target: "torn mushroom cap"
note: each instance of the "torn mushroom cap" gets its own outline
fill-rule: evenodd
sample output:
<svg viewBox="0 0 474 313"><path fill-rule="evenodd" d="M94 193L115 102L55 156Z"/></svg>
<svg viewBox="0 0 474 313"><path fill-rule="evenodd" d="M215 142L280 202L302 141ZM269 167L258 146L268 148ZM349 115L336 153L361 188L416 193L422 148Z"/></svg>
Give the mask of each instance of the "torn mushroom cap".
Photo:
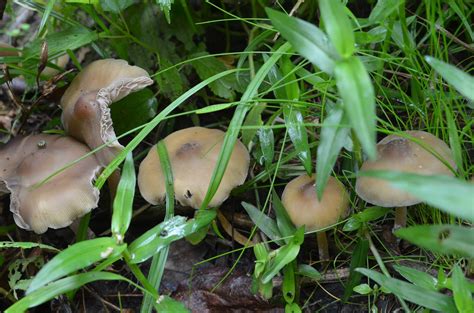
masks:
<svg viewBox="0 0 474 313"><path fill-rule="evenodd" d="M89 156L45 181L52 174L87 154L91 151L83 144L70 137L43 134L14 139L0 151L1 161L5 160L4 156L11 156L18 159L0 163L1 170L7 168L6 174L0 177L4 182L6 187L11 193L10 211L14 214L15 221L19 227L39 233L43 233L49 228L59 228L68 226L76 219L84 215L97 206L99 198L99 190L93 186L93 181L101 168L95 156Z"/></svg>
<svg viewBox="0 0 474 313"><path fill-rule="evenodd" d="M365 161L361 168L361 171L379 170L405 172L423 175L443 175L454 176L451 170L433 154L425 149L420 145L409 139L395 135L389 135L383 139L377 144L378 158L374 161ZM372 204L384 207L399 207L413 205L422 202L408 193L400 190L391 186L389 182L384 180L365 176L357 177L356 186L356 193L365 201ZM404 133L410 137L416 138L439 154L439 156L453 168L456 168L451 151L447 144L443 141L431 134L423 131L405 131Z"/></svg>
<svg viewBox="0 0 474 313"><path fill-rule="evenodd" d="M205 196L222 146L225 133L219 130L199 127L192 127L169 134L164 140L170 159L174 181L174 187L176 199L181 205L196 208L200 207ZM249 165L249 153L241 142L237 141L235 145L227 167L217 191L209 204L210 207L217 207L225 201L233 188L243 183L247 176ZM165 180L156 147L155 145L150 150L147 156L140 165L138 179L138 183L141 194L150 203L157 204L165 198Z"/></svg>
<svg viewBox="0 0 474 313"><path fill-rule="evenodd" d="M112 103L121 99L131 93L139 90L153 83L146 71L136 66L130 66L125 60L106 59L93 62L86 67L72 82L61 99L61 105L63 109L62 121L67 133L80 141L86 143L92 150L108 142L106 147L97 152L97 157L103 166L107 165L120 151L123 147L117 142L108 106Z"/></svg>
<svg viewBox="0 0 474 313"><path fill-rule="evenodd" d="M323 193L321 200L318 199L315 187L316 179L316 175L309 176L305 174L294 179L287 184L282 195L282 203L294 225L298 227L305 225L307 230L315 230L327 227L337 222L342 217L346 215L349 207L349 198L346 190L343 184L333 177L329 177L328 181Z"/></svg>

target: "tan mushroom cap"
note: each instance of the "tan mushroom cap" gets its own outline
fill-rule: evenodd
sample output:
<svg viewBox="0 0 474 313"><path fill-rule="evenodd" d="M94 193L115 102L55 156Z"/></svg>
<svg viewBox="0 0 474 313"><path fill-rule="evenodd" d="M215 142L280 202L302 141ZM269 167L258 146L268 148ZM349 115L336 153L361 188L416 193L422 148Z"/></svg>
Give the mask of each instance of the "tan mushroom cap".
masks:
<svg viewBox="0 0 474 313"><path fill-rule="evenodd" d="M60 169L90 152L86 146L70 137L42 134L25 137L18 137L4 147L0 151L1 160L0 167L6 173L0 178L11 193L11 199L10 210L14 215L15 222L19 227L39 233L43 233L49 228L60 228L68 226L76 219L84 215L97 206L99 198L99 190L93 186L93 181L101 168L94 155L87 157L41 184L45 179ZM7 161L4 156L16 158Z"/></svg>
<svg viewBox="0 0 474 313"><path fill-rule="evenodd" d="M176 200L182 205L196 208L200 207L207 191L223 142L225 133L221 130L198 127L193 127L177 131L167 136L164 140L169 156L173 174ZM165 198L165 181L156 147L154 146L140 165L138 177L138 183L141 194L149 203L156 204L160 203ZM233 188L243 183L247 176L249 165L249 153L241 142L237 141L220 185L209 205L211 207L217 207L225 201Z"/></svg>
<svg viewBox="0 0 474 313"><path fill-rule="evenodd" d="M117 142L108 106L112 103L121 99L131 93L139 90L153 83L146 71L136 66L130 66L125 60L106 59L93 62L83 69L72 82L61 99L61 105L63 109L62 121L67 133L80 141L86 143L92 150L108 142L108 146L97 153L97 157L103 166L107 165L120 151L123 147Z"/></svg>
<svg viewBox="0 0 474 313"><path fill-rule="evenodd" d="M361 171L379 170L404 172L425 175L441 175L454 176L453 172L441 161L434 155L412 140L396 135L389 135L380 141L377 145L378 158L374 161L365 161L361 168ZM356 193L365 201L372 204L384 207L398 207L414 205L421 202L420 200L408 193L395 188L387 181L376 178L362 176L357 178L356 185ZM456 167L450 148L445 142L430 133L423 131L405 131L404 133L409 136L417 139L432 149L455 170Z"/></svg>
<svg viewBox="0 0 474 313"><path fill-rule="evenodd" d="M1 42L0 43L0 57L13 56L18 56L21 54L17 51L12 49L16 49L14 47L8 44Z"/></svg>
<svg viewBox="0 0 474 313"><path fill-rule="evenodd" d="M317 194L315 189L316 175L309 176L305 174L298 177L290 181L286 186L282 195L282 203L294 225L298 227L305 225L307 231L315 230L327 227L337 222L346 215L349 207L349 199L345 186L335 178L331 176L329 178L321 200L318 200Z"/></svg>

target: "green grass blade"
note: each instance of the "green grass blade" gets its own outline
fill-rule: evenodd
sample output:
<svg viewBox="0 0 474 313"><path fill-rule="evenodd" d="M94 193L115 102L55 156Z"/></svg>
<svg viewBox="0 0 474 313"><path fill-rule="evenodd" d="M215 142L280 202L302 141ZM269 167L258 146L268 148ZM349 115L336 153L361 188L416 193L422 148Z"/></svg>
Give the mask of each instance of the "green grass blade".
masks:
<svg viewBox="0 0 474 313"><path fill-rule="evenodd" d="M388 277L382 274L372 270L360 268L356 269L356 270L373 280L378 284L389 290L389 291L402 298L413 303L438 311L448 313L456 313L457 311L452 298L446 295L416 286L412 284L396 279Z"/></svg>
<svg viewBox="0 0 474 313"><path fill-rule="evenodd" d="M126 247L126 245L117 245L115 238L97 238L86 241L82 241L71 246L59 253L42 268L34 278L26 292L28 294L57 279L81 269L83 269L101 260L121 254Z"/></svg>
<svg viewBox="0 0 474 313"><path fill-rule="evenodd" d="M436 287L438 283L437 279L429 274L406 266L394 265L394 269L401 275L406 279L415 285L420 287L434 291L438 291Z"/></svg>
<svg viewBox="0 0 474 313"><path fill-rule="evenodd" d="M148 259L173 242L188 236L205 227L207 227L216 216L216 212L212 210L201 210L194 218L187 221L185 217L179 216L175 216L166 221L163 222L146 232L130 244L129 249L132 263L140 263Z"/></svg>
<svg viewBox="0 0 474 313"><path fill-rule="evenodd" d="M339 53L344 59L349 57L355 52L355 41L351 23L344 10L345 8L339 0L319 0L319 5L326 32L334 46Z"/></svg>
<svg viewBox="0 0 474 313"><path fill-rule="evenodd" d="M38 243L28 242L19 242L4 241L0 242L0 249L15 248L27 249L34 248L39 248L58 252L61 251L56 248L48 245Z"/></svg>
<svg viewBox="0 0 474 313"><path fill-rule="evenodd" d="M326 34L314 25L302 20L268 8L266 8L266 12L272 23L285 39L289 41L294 48L298 52L323 71L329 74L332 74L335 66L334 60L337 59L337 52L330 42Z"/></svg>
<svg viewBox="0 0 474 313"><path fill-rule="evenodd" d="M367 71L361 61L356 57L352 57L344 61L338 62L335 67L335 74L338 90L343 100L344 109L350 121L352 127L369 159L375 160L376 156L376 128L375 98L373 86Z"/></svg>
<svg viewBox="0 0 474 313"><path fill-rule="evenodd" d="M419 225L401 229L400 229L395 232L396 236L411 242L416 245L434 252L449 255L456 255L474 258L474 229L470 227L465 227L454 225Z"/></svg>
<svg viewBox="0 0 474 313"><path fill-rule="evenodd" d="M301 161L308 175L311 175L313 170L312 165L310 148L309 148L307 135L302 114L297 109L290 105L284 105L283 109L285 124L288 130L288 133L296 151L298 152L298 157Z"/></svg>
<svg viewBox="0 0 474 313"><path fill-rule="evenodd" d="M350 133L349 127L344 126L348 124L347 119L344 115L342 108L334 108L327 116L322 125L320 137L320 142L317 151L316 167L317 179L316 189L319 200L321 199L328 180L338 156Z"/></svg>
<svg viewBox="0 0 474 313"><path fill-rule="evenodd" d="M406 191L419 199L445 212L472 222L474 222L474 184L453 177L445 176L434 176L420 175L409 173L394 172L388 171L366 171L364 172L359 172L359 176L369 176L389 181L393 187Z"/></svg>
<svg viewBox="0 0 474 313"><path fill-rule="evenodd" d="M286 43L281 46L274 53L262 66L256 74L254 78L250 83L241 98L241 104L238 105L236 109L225 136L221 150L211 179L211 183L208 188L206 195L201 205L201 209L206 209L213 196L214 196L221 181L231 155L241 127L246 114L250 107L249 103L258 94L258 89L270 70L282 55L290 50L290 45Z"/></svg>
<svg viewBox="0 0 474 313"><path fill-rule="evenodd" d="M453 292L454 301L459 312L464 313L474 312L474 303L471 292L470 292L468 283L461 269L457 264L454 267L452 276Z"/></svg>
<svg viewBox="0 0 474 313"><path fill-rule="evenodd" d="M470 101L474 101L474 77L463 71L454 66L437 59L430 56L425 56L425 60L450 84L460 93Z"/></svg>
<svg viewBox="0 0 474 313"><path fill-rule="evenodd" d="M79 288L82 286L91 282L102 280L121 280L138 287L136 284L122 276L117 274L104 272L89 272L71 276L51 283L50 284L32 292L8 308L4 313L13 313L24 312L29 308L37 306L50 300L57 296Z"/></svg>
<svg viewBox="0 0 474 313"><path fill-rule="evenodd" d="M125 161L117 191L113 204L113 211L111 229L112 232L117 239L119 243L123 241L124 236L129 227L132 215L133 202L135 193L136 179L133 156L131 151L127 156Z"/></svg>
<svg viewBox="0 0 474 313"><path fill-rule="evenodd" d="M157 152L159 156L161 167L165 177L166 205L165 222L174 216L174 204L175 200L174 193L174 182L170 160L166 147L163 141L157 143ZM148 280L157 291L159 288L167 259L169 250L169 244L153 256L148 276ZM154 305L154 298L150 295L145 295L141 307L140 312L151 312ZM165 303L160 302L162 307Z"/></svg>
<svg viewBox="0 0 474 313"><path fill-rule="evenodd" d="M271 239L276 241L277 243L281 245L283 241L279 240L282 236L275 221L269 217L262 211L261 211L251 204L243 202L241 204L248 214L250 218L259 229Z"/></svg>
<svg viewBox="0 0 474 313"><path fill-rule="evenodd" d="M346 302L353 293L353 288L359 284L363 275L355 270L355 269L362 266L366 266L369 244L368 240L363 238L359 238L351 258L350 268L350 272L347 284L345 285L343 298L342 299L343 302Z"/></svg>
<svg viewBox="0 0 474 313"><path fill-rule="evenodd" d="M232 73L239 71L237 70L229 70L213 76L201 82L186 92L161 111L153 120L146 124L146 125L130 142L108 166L103 171L96 181L95 185L99 188L103 186L107 179L118 167L123 161L128 153L136 148L145 137L164 119L175 109L199 90L203 88L212 82Z"/></svg>
<svg viewBox="0 0 474 313"><path fill-rule="evenodd" d="M38 28L37 35L39 36L42 32L48 20L56 2L56 0L52 0L48 1L46 6Z"/></svg>

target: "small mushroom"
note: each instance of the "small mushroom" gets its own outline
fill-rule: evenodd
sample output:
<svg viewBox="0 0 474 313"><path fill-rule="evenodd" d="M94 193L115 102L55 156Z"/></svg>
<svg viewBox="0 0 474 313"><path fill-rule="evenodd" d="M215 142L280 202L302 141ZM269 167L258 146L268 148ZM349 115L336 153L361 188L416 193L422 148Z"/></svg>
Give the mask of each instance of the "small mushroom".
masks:
<svg viewBox="0 0 474 313"><path fill-rule="evenodd" d="M282 203L294 225L298 227L305 225L307 230L318 230L334 224L341 218L345 216L349 207L349 199L345 186L335 178L330 176L320 201L318 199L315 187L316 181L316 175L309 176L305 174L298 177L290 181L286 186L282 195ZM327 238L324 230L317 233L318 248L320 259L324 261L329 259Z"/></svg>
<svg viewBox="0 0 474 313"><path fill-rule="evenodd" d="M449 167L434 155L419 144L409 139L414 138L430 148L436 152L444 162L447 162L454 170L456 167L451 151L446 143L430 133L422 131L404 131L408 138L395 135L390 135L381 140L377 145L378 158L374 161L365 161L361 167L361 171L379 170L395 171L425 175L442 175L455 176ZM355 190L359 197L365 201L372 204L384 207L396 207L394 230L406 226L406 212L407 206L415 205L422 201L409 193L398 189L391 186L390 182L380 179L366 176L362 176L357 178Z"/></svg>
<svg viewBox="0 0 474 313"><path fill-rule="evenodd" d="M125 60L105 59L92 62L86 67L74 79L64 94L61 100L61 105L63 109L62 121L67 133L78 140L88 145L91 149L95 149L107 142L107 146L96 153L98 160L102 166L108 165L123 148L116 139L108 106L112 103L121 99L131 93L139 90L153 83L146 71L136 66L130 66Z"/></svg>
<svg viewBox="0 0 474 313"><path fill-rule="evenodd" d="M84 215L97 206L99 198L99 190L93 186L93 181L102 167L94 155L89 156L51 177L49 177L91 151L88 147L72 138L55 135L40 134L23 137L17 137L0 149L0 180L3 184L4 191L11 192L10 210L14 215L14 220L19 227L39 233L44 233L49 227L54 229L68 226L76 219Z"/></svg>
<svg viewBox="0 0 474 313"><path fill-rule="evenodd" d="M167 136L164 140L169 156L174 179L174 187L176 199L181 205L191 207L196 209L200 207L208 189L223 141L225 133L219 130L200 127L193 127L177 131ZM159 204L165 197L165 181L156 147L154 145L140 165L138 177L138 183L140 191L145 200L152 204ZM216 193L209 204L210 207L218 207L227 199L232 189L245 181L249 166L249 153L241 142L237 140L222 180Z"/></svg>

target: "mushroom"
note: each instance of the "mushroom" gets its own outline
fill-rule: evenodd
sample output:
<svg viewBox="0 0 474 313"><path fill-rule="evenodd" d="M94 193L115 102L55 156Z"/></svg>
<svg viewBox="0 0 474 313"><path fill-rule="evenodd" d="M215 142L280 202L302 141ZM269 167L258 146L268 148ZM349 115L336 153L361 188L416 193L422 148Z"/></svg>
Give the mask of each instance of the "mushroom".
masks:
<svg viewBox="0 0 474 313"><path fill-rule="evenodd" d="M286 186L282 195L282 202L293 224L298 227L305 225L307 231L317 230L325 228L336 223L341 218L345 216L349 207L349 197L344 185L335 178L330 175L326 187L320 200L318 199L315 186L316 182L316 174L309 176L305 174L290 181ZM317 233L318 249L320 260L328 260L329 258L327 237L325 231L320 231Z"/></svg>
<svg viewBox="0 0 474 313"><path fill-rule="evenodd" d="M173 174L176 200L182 205L198 209L201 205L208 189L224 138L225 133L219 130L200 127L192 127L177 131L167 136L164 140L169 156ZM160 159L154 145L140 165L138 177L138 185L143 198L152 204L157 205L165 199L165 179L160 164ZM218 207L227 199L232 189L245 181L249 166L249 153L241 142L237 141L217 192L209 203L209 207Z"/></svg>
<svg viewBox="0 0 474 313"><path fill-rule="evenodd" d="M443 161L450 165L454 170L456 167L451 151L446 143L430 133L423 131L406 131L402 132L407 136L401 136L393 134L386 137L377 143L377 152L378 158L374 161L364 161L360 171L381 170L395 171L425 175L442 175L455 176L451 170ZM395 216L394 230L406 226L406 214L407 206L415 205L422 201L409 193L398 189L391 186L390 182L381 179L365 176L357 177L356 184L356 192L360 198L369 203L383 207L396 207ZM425 148L416 142L411 140L413 138L431 149L438 154L441 160Z"/></svg>
<svg viewBox="0 0 474 313"><path fill-rule="evenodd" d="M13 56L19 56L19 52L12 46L8 44L1 42L0 43L0 57Z"/></svg>
<svg viewBox="0 0 474 313"><path fill-rule="evenodd" d="M153 83L146 71L136 66L130 66L125 60L109 59L95 61L84 68L82 72L77 75L68 88L61 99L62 115L62 123L67 133L78 140L86 144L93 150L105 144L107 145L95 153L102 166L107 166L123 148L116 139L110 112L109 105L133 92L140 90ZM120 177L119 172L117 171L109 177L109 185L113 199Z"/></svg>
<svg viewBox="0 0 474 313"><path fill-rule="evenodd" d="M90 149L95 149L104 144L108 145L96 153L98 159L101 165L105 166L113 160L123 147L117 142L108 106L112 103L121 99L133 92L140 90L153 83L146 71L136 66L130 66L125 60L109 59L95 61L84 68L82 72L77 75L65 92L61 100L62 114L62 122L67 133L78 140L88 145Z"/></svg>
<svg viewBox="0 0 474 313"><path fill-rule="evenodd" d="M90 155L56 174L56 172L90 152L88 147L72 138L56 135L41 134L24 137L17 137L0 149L0 179L5 191L11 192L10 210L14 215L14 220L19 227L39 233L44 233L49 227L54 229L68 226L76 219L84 215L97 206L99 198L99 190L93 186L93 181L101 168L100 164L94 155Z"/></svg>

